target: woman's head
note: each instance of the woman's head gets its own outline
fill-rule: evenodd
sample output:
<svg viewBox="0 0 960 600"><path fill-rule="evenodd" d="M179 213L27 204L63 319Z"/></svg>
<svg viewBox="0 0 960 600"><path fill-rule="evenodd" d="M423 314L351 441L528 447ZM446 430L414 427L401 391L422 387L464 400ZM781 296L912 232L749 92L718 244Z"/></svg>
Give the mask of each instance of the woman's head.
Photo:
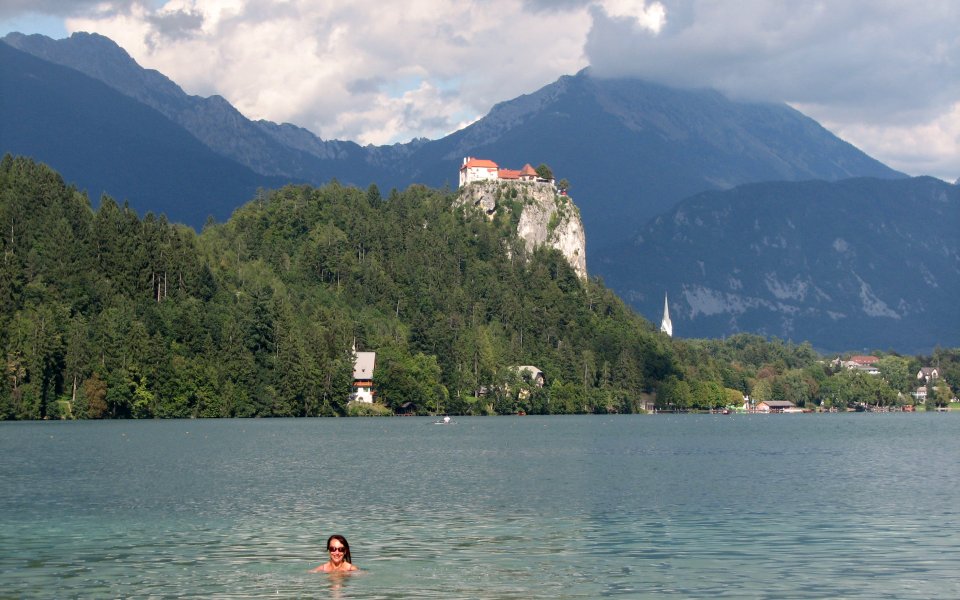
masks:
<svg viewBox="0 0 960 600"><path fill-rule="evenodd" d="M335 533L328 538L326 547L331 559L339 558L348 563L352 563L352 560L348 543L345 537Z"/></svg>

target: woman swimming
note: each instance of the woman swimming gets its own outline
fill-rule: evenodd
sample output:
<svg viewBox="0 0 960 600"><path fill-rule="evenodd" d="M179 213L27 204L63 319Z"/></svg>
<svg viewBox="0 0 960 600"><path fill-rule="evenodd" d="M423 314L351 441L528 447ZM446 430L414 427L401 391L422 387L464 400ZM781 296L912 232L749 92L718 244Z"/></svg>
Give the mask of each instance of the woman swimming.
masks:
<svg viewBox="0 0 960 600"><path fill-rule="evenodd" d="M360 569L353 565L348 542L342 535L335 534L330 536L327 541L327 550L330 555L329 561L311 570L311 572L334 572L355 571Z"/></svg>

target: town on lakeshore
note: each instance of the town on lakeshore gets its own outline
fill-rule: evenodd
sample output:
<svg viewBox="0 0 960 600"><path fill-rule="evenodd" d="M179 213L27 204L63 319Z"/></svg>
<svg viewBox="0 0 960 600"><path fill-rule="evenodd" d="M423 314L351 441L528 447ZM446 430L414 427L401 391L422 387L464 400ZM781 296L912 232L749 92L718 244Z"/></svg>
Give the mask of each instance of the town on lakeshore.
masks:
<svg viewBox="0 0 960 600"><path fill-rule="evenodd" d="M821 412L914 412L925 406L930 389L949 388L941 378L937 367L922 367L916 374L916 386L907 399L901 395L898 403L891 405L872 405L866 402L858 402L855 406L846 408L842 411L835 406L798 407L794 402L786 400L753 400L747 395L742 395L742 403L710 409L704 412L729 414L736 413L763 414L793 414ZM373 377L376 363L376 351L354 351L353 389L350 398L352 402L374 404L376 394ZM877 367L880 358L874 356L856 355L844 360L837 358L829 363L832 367L877 377L881 376L881 372ZM542 370L532 364L513 367L519 375L535 388L544 388L546 377ZM648 413L675 412L690 412L686 409L668 406L658 408L652 400L648 400L643 408ZM420 409L429 407L418 406L413 402L406 402L398 414L413 415ZM949 407L937 407L936 411L960 410L960 399L952 396ZM479 396L485 396L491 391L485 386L475 392ZM518 389L518 396L529 395L529 389Z"/></svg>

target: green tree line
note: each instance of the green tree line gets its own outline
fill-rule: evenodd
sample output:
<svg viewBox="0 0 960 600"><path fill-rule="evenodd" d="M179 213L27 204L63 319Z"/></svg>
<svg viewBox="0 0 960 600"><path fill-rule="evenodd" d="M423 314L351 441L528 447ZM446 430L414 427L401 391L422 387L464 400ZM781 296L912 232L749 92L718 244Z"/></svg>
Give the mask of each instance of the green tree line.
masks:
<svg viewBox="0 0 960 600"><path fill-rule="evenodd" d="M769 384L771 394L797 393L802 402L823 397L824 382L837 376L817 367L819 357L808 347L751 337L717 341L672 341L630 310L598 278L582 282L558 252L542 248L529 253L513 227L520 205L507 203L492 221L473 208L454 208L455 193L415 186L383 196L374 184L365 190L333 182L322 187L294 186L259 193L223 224L208 223L200 233L151 213L141 216L105 195L97 206L45 165L9 155L0 160L0 357L4 368L0 391L0 419L309 416L348 414L354 347L378 352L375 383L384 412L446 412L458 414L636 412L652 397L664 409L711 408ZM546 385L539 389L517 371L517 365L536 365L548 376ZM947 368L956 368L957 352L942 352Z"/></svg>

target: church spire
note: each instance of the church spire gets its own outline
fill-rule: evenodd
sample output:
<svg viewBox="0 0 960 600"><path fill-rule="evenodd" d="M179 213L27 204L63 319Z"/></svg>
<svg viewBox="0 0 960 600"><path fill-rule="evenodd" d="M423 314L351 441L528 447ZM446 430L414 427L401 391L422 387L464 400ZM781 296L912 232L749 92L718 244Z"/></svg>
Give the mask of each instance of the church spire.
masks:
<svg viewBox="0 0 960 600"><path fill-rule="evenodd" d="M672 323L670 319L669 312L668 302L667 298L667 294L665 293L663 318L661 324L660 331L665 333L672 338L673 332Z"/></svg>

